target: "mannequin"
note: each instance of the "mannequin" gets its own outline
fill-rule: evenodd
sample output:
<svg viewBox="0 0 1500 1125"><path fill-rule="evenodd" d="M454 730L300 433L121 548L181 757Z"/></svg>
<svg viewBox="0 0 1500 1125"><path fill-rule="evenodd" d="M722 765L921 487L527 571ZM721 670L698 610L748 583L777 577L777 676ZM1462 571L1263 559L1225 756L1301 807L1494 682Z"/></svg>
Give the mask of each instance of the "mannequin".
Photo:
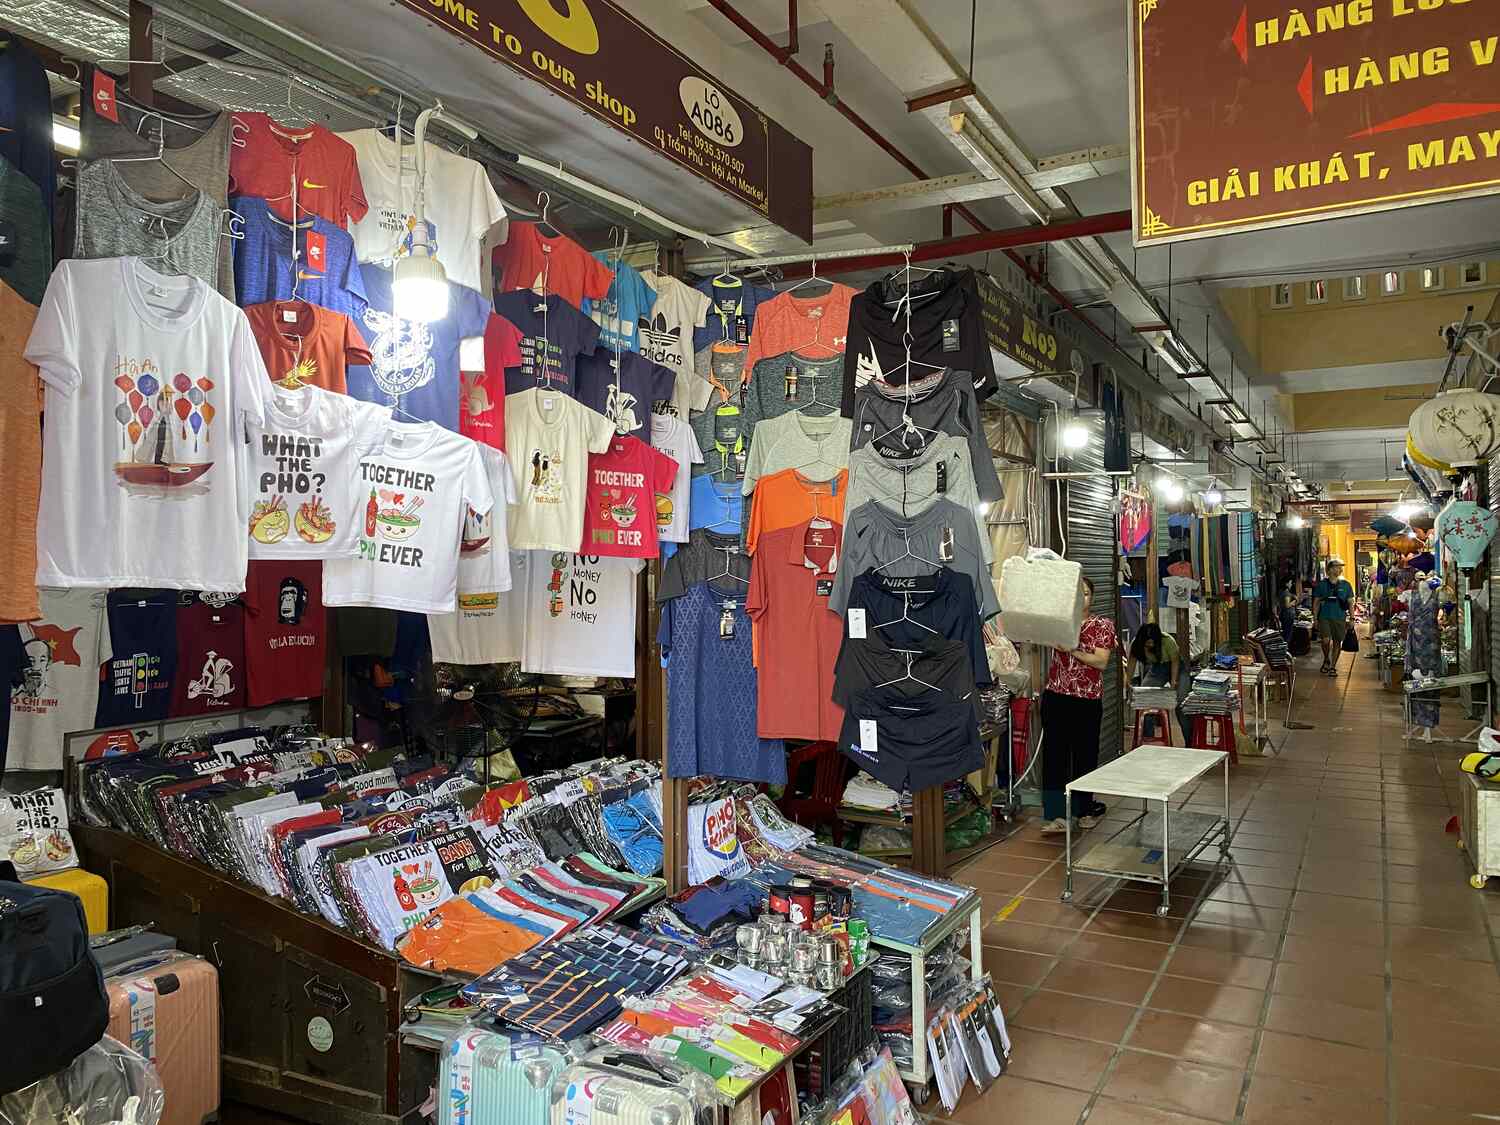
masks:
<svg viewBox="0 0 1500 1125"><path fill-rule="evenodd" d="M1419 572L1411 591L1407 643L1408 678L1436 677L1442 675L1438 617L1440 579ZM1411 725L1405 733L1408 739L1420 728L1422 741L1431 743L1434 728L1438 725L1440 712L1440 695L1433 693L1412 696L1410 703Z"/></svg>

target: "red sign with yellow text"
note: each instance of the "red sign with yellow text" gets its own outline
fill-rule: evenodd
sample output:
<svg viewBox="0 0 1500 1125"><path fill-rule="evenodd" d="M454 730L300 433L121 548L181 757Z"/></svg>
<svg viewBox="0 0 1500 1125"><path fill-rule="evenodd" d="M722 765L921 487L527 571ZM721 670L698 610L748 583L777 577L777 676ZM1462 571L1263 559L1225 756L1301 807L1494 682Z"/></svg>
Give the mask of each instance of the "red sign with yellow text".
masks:
<svg viewBox="0 0 1500 1125"><path fill-rule="evenodd" d="M1197 238L1496 192L1500 187L1500 4L1490 0L1130 0L1133 201L1137 245Z"/></svg>

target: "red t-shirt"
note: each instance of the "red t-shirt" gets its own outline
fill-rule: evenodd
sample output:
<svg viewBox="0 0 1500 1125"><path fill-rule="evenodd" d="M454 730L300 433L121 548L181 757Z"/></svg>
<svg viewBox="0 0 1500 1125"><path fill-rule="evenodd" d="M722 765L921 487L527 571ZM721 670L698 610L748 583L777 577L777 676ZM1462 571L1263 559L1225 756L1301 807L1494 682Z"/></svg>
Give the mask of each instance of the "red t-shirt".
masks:
<svg viewBox="0 0 1500 1125"><path fill-rule="evenodd" d="M246 583L245 602L245 651L247 670L247 706L259 707L280 701L320 696L323 690L326 614L321 595L322 563L317 560L250 560Z"/></svg>
<svg viewBox="0 0 1500 1125"><path fill-rule="evenodd" d="M251 305L244 310L272 380L292 386L307 383L342 394L347 392L346 371L349 366L369 365L372 361L371 352L358 326L343 314L301 300Z"/></svg>
<svg viewBox="0 0 1500 1125"><path fill-rule="evenodd" d="M492 251L492 282L496 293L531 289L560 296L576 308L581 309L584 299L601 300L606 296L613 281L613 271L578 244L566 236L546 237L538 231L536 224L512 221L509 228L506 242Z"/></svg>
<svg viewBox="0 0 1500 1125"><path fill-rule="evenodd" d="M504 405L506 368L519 367L522 361L520 346L523 334L508 320L493 313L488 318L484 334L484 372L461 371L460 419L459 431L462 435L501 450L505 450Z"/></svg>
<svg viewBox="0 0 1500 1125"><path fill-rule="evenodd" d="M1102 695L1103 671L1087 665L1068 652L1054 649L1046 684L1046 691L1089 699L1100 699ZM1113 648L1116 642L1115 626L1108 618L1092 616L1085 619L1077 648Z"/></svg>
<svg viewBox="0 0 1500 1125"><path fill-rule="evenodd" d="M294 176L297 182L296 204L303 216L309 213L320 216L342 229L364 217L368 208L353 146L321 125L291 128L276 123L263 112L235 112L235 144L230 147L230 193L264 197L273 211L283 219L292 219L292 188Z"/></svg>
<svg viewBox="0 0 1500 1125"><path fill-rule="evenodd" d="M589 455L584 532L580 553L586 555L651 559L659 553L656 513L656 494L669 494L678 470L677 462L633 436L615 437L605 453Z"/></svg>
<svg viewBox="0 0 1500 1125"><path fill-rule="evenodd" d="M170 715L189 716L243 708L245 704L245 641L243 608L237 599L221 605L206 603L199 594L190 605L179 607L176 619L178 666L174 681Z"/></svg>

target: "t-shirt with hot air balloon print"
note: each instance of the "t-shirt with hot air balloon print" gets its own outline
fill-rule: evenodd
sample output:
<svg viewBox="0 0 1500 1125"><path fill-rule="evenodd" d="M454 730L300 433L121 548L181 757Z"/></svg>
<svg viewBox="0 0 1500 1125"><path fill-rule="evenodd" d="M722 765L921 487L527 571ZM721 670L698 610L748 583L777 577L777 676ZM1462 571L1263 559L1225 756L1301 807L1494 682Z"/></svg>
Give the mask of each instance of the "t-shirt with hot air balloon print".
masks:
<svg viewBox="0 0 1500 1125"><path fill-rule="evenodd" d="M271 384L244 313L198 279L160 275L137 258L61 261L52 276L24 355L37 366L46 391L42 494L38 522L38 584L57 586L133 586L235 592L243 591L248 554L247 524L250 502L244 439L246 424L262 425Z"/></svg>

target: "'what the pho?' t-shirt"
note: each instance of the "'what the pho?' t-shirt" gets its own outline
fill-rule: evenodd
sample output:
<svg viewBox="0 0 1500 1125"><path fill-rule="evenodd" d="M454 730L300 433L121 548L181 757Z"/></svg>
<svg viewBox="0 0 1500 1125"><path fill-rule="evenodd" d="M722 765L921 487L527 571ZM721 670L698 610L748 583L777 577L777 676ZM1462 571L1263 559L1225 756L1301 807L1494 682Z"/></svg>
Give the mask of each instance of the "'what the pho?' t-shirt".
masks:
<svg viewBox="0 0 1500 1125"><path fill-rule="evenodd" d="M452 612L456 602L458 559L463 528L471 510L481 516L491 510L493 499L488 476L476 443L430 422L414 423L388 422L383 442L360 459L355 476L353 511L344 514L358 526L355 556L325 563L323 596L325 604L376 606L420 613Z"/></svg>

